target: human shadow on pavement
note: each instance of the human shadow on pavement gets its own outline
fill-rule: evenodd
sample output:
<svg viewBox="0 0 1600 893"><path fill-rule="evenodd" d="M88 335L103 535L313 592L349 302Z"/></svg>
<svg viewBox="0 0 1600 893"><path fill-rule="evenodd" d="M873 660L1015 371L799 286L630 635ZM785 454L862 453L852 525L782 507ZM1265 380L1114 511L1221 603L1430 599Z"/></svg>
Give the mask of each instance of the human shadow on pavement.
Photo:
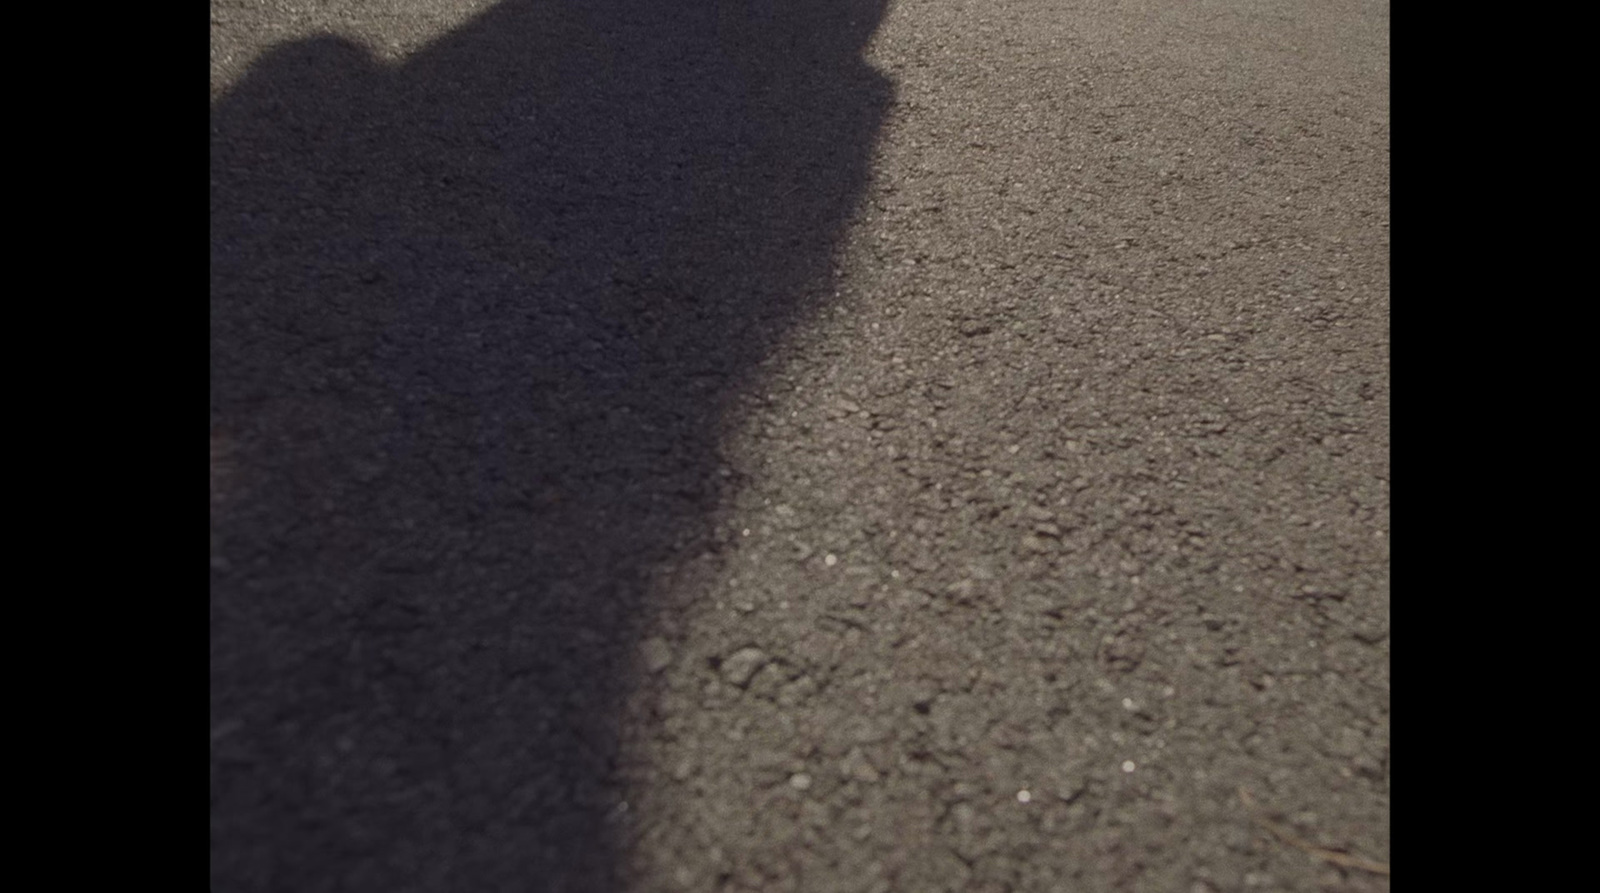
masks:
<svg viewBox="0 0 1600 893"><path fill-rule="evenodd" d="M272 50L211 109L211 873L213 891L614 890L626 842L615 834L617 709L630 678L653 565L702 544L719 492L718 438L731 402L781 334L828 293L836 243L862 191L890 84L860 58L886 0L646 2L642 0L510 0L393 66L340 38L301 41Z"/></svg>

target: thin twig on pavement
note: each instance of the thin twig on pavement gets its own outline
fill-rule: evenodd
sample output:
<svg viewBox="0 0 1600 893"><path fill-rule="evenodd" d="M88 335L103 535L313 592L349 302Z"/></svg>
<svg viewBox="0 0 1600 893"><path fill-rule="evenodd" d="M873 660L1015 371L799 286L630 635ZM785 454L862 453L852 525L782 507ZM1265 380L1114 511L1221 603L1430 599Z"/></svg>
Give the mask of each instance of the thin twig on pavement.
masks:
<svg viewBox="0 0 1600 893"><path fill-rule="evenodd" d="M1251 813L1253 818L1281 841L1302 850L1315 857L1336 865L1365 871L1386 876L1390 875L1389 864L1376 862L1344 853L1319 847L1295 835L1287 829L1267 819L1247 790L1241 787L1239 793L1241 801Z"/></svg>

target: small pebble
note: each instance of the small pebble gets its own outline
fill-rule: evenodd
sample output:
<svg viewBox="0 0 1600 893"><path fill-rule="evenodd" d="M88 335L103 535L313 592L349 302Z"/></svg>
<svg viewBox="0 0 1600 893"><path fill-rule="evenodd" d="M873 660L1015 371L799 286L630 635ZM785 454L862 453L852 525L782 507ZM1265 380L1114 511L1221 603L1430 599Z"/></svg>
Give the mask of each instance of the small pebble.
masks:
<svg viewBox="0 0 1600 893"><path fill-rule="evenodd" d="M746 647L725 658L721 665L720 669L723 680L732 685L742 688L748 684L750 680L769 660L765 652L753 647Z"/></svg>
<svg viewBox="0 0 1600 893"><path fill-rule="evenodd" d="M668 667L672 661L672 656L670 647L666 641L659 637L650 637L640 644L640 652L646 671L652 674L660 672Z"/></svg>

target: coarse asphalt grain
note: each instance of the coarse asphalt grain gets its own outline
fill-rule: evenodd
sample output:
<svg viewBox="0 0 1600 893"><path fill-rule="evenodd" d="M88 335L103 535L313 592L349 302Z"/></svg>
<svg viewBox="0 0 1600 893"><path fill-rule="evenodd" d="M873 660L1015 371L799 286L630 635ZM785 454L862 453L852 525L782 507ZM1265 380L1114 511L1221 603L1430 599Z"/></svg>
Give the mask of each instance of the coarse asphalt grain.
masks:
<svg viewBox="0 0 1600 893"><path fill-rule="evenodd" d="M213 0L211 102L211 872L213 893L352 891L1372 891L1389 890L1389 3L1360 0L467 0Z"/></svg>

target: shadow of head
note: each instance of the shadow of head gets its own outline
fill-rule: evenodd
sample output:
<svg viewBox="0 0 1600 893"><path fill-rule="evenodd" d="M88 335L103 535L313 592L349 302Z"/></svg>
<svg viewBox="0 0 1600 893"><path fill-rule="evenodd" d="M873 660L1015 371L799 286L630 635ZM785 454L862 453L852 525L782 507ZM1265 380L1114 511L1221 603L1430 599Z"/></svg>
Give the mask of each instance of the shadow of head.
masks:
<svg viewBox="0 0 1600 893"><path fill-rule="evenodd" d="M602 890L616 883L630 831L613 821L631 768L617 741L621 695L630 690L633 641L667 596L646 586L652 567L706 553L720 485L718 442L734 401L778 339L832 290L833 257L862 189L890 85L858 55L882 14L883 2L541 2L506 2L391 66L342 38L306 40L270 51L212 107L211 407L213 431L227 431L227 501L213 509L212 714L231 731L213 741L213 883L222 889L368 890L523 889Z"/></svg>

